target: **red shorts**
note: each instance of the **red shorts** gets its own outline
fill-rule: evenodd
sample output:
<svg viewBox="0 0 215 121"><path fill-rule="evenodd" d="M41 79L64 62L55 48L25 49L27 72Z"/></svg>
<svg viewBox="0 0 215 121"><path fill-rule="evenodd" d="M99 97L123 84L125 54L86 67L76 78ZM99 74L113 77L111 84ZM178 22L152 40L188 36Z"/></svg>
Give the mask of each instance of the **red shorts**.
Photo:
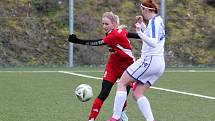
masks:
<svg viewBox="0 0 215 121"><path fill-rule="evenodd" d="M119 79L127 68L127 67L131 65L131 63L126 64L122 65L124 64L109 63L106 65L106 66L103 77L103 80L105 80L113 84L118 80L116 79Z"/></svg>

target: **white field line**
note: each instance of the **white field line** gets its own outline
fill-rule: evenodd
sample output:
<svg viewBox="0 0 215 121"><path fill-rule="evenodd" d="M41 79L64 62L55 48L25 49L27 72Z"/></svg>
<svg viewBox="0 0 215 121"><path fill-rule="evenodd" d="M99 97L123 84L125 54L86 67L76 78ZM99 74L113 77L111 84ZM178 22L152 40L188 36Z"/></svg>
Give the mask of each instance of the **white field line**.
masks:
<svg viewBox="0 0 215 121"><path fill-rule="evenodd" d="M215 72L215 70L167 70L164 72L183 72L181 73L186 72L193 73L197 72L201 72L202 74L202 72L206 73L211 72Z"/></svg>
<svg viewBox="0 0 215 121"><path fill-rule="evenodd" d="M62 73L69 74L81 77L96 79L101 80L102 78L86 75L75 73L76 72L104 72L102 71L75 71L71 72L63 71L0 71L0 73L18 73L16 72L21 73L59 73L57 72ZM198 97L209 99L211 99L215 100L215 97L208 96L197 94L185 92L179 91L168 89L163 88L155 87L152 86L151 88L164 91L176 93L181 94L193 96ZM167 72L192 72L190 73L197 72L215 72L215 71L209 70L171 70L169 71L164 71Z"/></svg>
<svg viewBox="0 0 215 121"><path fill-rule="evenodd" d="M193 96L203 98L215 100L215 97L208 96L197 94L191 93L180 91L168 89L157 87L152 86L151 88L158 90L169 92L180 94ZM77 76L82 77L88 78L101 80L102 78L92 76L80 74L72 72L63 71L59 71L59 73L63 73Z"/></svg>
<svg viewBox="0 0 215 121"><path fill-rule="evenodd" d="M215 70L167 70L164 72L171 72L169 73L174 72L187 73L185 72L193 73L197 72L204 73L213 72L211 73L215 72ZM105 72L103 71L70 71L73 72Z"/></svg>
<svg viewBox="0 0 215 121"><path fill-rule="evenodd" d="M60 71L0 71L0 73L58 73Z"/></svg>
<svg viewBox="0 0 215 121"><path fill-rule="evenodd" d="M187 73L185 72L193 73L197 72L206 73L211 72L215 72L215 70L167 70L164 72L176 72ZM70 71L73 72L78 72L76 73L81 72L105 72L103 71Z"/></svg>
<svg viewBox="0 0 215 121"><path fill-rule="evenodd" d="M165 72L169 73L173 73L177 72L182 73L214 73L215 71L215 70L166 70ZM70 71L76 73L77 72L78 73L79 72L81 73L84 72L82 73L87 72L91 72L91 73L95 72L95 73L99 72L103 73L105 71Z"/></svg>
<svg viewBox="0 0 215 121"><path fill-rule="evenodd" d="M59 73L63 73L77 76L82 77L94 79L101 80L102 78L92 76L80 74L72 72L62 71L58 71Z"/></svg>
<svg viewBox="0 0 215 121"><path fill-rule="evenodd" d="M198 97L209 99L211 99L215 100L215 97L207 96L193 93L184 92L175 90L167 89L163 88L155 87L152 86L151 88L164 91L176 93L181 94L193 96Z"/></svg>
<svg viewBox="0 0 215 121"><path fill-rule="evenodd" d="M184 73L189 72L190 73L201 72L202 73L215 72L215 70L167 70L164 72L171 72L169 73L174 72L180 72ZM42 72L46 73L50 73L63 72L61 71L0 71L0 73L20 73L18 72L23 73L21 72L26 73L44 73ZM71 72L75 72L73 73L78 72L76 73L81 72L99 72L103 73L103 71L69 71Z"/></svg>

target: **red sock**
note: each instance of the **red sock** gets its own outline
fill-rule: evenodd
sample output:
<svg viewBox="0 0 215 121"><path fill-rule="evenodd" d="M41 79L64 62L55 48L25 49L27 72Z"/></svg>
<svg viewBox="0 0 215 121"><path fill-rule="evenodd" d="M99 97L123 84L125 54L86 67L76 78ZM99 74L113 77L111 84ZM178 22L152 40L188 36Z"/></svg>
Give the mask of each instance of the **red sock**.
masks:
<svg viewBox="0 0 215 121"><path fill-rule="evenodd" d="M93 102L92 108L90 113L89 120L93 118L95 120L97 117L100 111L101 106L102 108L103 101L101 99L97 98L94 100L94 104Z"/></svg>

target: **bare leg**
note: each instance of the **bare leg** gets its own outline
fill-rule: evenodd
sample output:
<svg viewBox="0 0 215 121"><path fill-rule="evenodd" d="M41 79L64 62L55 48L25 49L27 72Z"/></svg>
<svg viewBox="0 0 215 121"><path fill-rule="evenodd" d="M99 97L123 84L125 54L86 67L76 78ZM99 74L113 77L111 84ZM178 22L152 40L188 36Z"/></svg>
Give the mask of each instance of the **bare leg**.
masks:
<svg viewBox="0 0 215 121"><path fill-rule="evenodd" d="M133 79L126 73L128 72L124 72L118 84L117 90L114 103L114 112L112 117L116 119L119 119L121 115L124 103L125 103L127 96L127 90L126 88L129 83L133 81Z"/></svg>
<svg viewBox="0 0 215 121"><path fill-rule="evenodd" d="M136 100L139 108L141 112L144 116L147 121L154 121L154 118L152 113L150 104L148 100L143 94L150 86L148 83L144 84L144 85L140 83L138 83L136 88L133 93L133 96Z"/></svg>

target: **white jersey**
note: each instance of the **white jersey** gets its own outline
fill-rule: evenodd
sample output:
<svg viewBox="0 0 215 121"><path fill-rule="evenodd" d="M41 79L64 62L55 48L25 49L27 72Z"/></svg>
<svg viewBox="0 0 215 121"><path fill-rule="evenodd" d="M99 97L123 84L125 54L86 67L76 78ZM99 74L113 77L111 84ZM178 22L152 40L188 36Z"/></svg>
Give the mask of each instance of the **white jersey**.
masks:
<svg viewBox="0 0 215 121"><path fill-rule="evenodd" d="M143 45L142 43L141 57L144 57L148 55L164 55L164 51L165 35L165 30L163 20L158 14L157 16L156 16L149 20L149 22L146 28L144 29L145 28L140 29L143 31L140 33L144 34L150 38L155 41L156 46L154 47L153 47L149 44L144 41L142 37L142 39ZM151 41L150 39L149 41Z"/></svg>

